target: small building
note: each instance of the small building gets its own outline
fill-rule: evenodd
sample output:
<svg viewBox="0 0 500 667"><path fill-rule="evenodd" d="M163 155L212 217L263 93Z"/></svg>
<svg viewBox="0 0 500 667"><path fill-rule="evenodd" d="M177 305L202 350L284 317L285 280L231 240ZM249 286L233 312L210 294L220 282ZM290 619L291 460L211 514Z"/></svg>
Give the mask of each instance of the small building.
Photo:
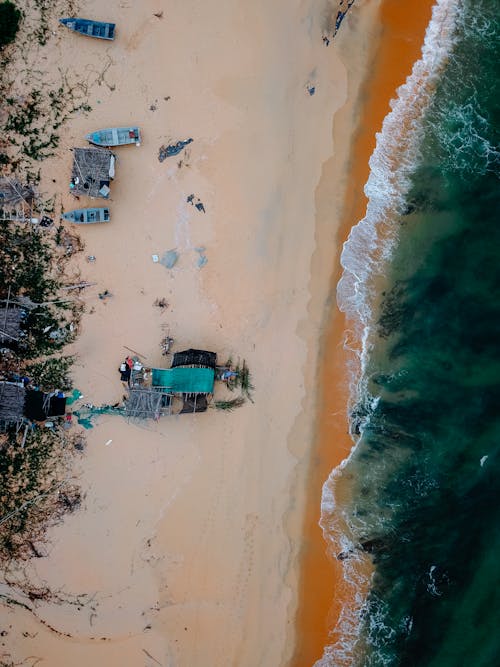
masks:
<svg viewBox="0 0 500 667"><path fill-rule="evenodd" d="M14 347L20 339L22 322L24 315L23 310L17 306L8 303L0 306L0 345L7 347Z"/></svg>
<svg viewBox="0 0 500 667"><path fill-rule="evenodd" d="M172 401L172 397L155 388L149 387L136 387L130 389L129 395L125 403L125 413L128 418L139 419L150 419L157 420L162 416L171 414Z"/></svg>
<svg viewBox="0 0 500 667"><path fill-rule="evenodd" d="M22 384L10 382L0 382L0 431L4 431L11 426L20 426L24 420L25 394L25 389Z"/></svg>
<svg viewBox="0 0 500 667"><path fill-rule="evenodd" d="M110 150L101 148L73 148L74 158L71 181L70 182L70 192L74 195L82 195L94 198L109 198L110 190L110 182L114 179L115 171L115 156Z"/></svg>
<svg viewBox="0 0 500 667"><path fill-rule="evenodd" d="M35 190L29 185L24 185L18 181L12 178L5 177L0 179L0 220L12 220L23 221L30 220L35 196Z"/></svg>
<svg viewBox="0 0 500 667"><path fill-rule="evenodd" d="M24 185L12 178L0 178L0 206L7 205L15 205L21 202L31 205L35 196L35 190L29 185Z"/></svg>
<svg viewBox="0 0 500 667"><path fill-rule="evenodd" d="M41 391L31 389L27 389L26 392L24 410L24 416L31 421L43 421L48 418L60 416L64 416L66 411L66 399L61 392L48 394Z"/></svg>
<svg viewBox="0 0 500 667"><path fill-rule="evenodd" d="M184 351L174 353L171 367L173 368L183 366L203 367L215 369L216 365L217 357L216 353L208 351L195 349L192 348Z"/></svg>
<svg viewBox="0 0 500 667"><path fill-rule="evenodd" d="M174 410L180 414L206 411L208 406L208 397L213 393L215 380L216 354L208 351L191 349L174 354L172 365L170 369L152 368L151 373L151 384L147 386L133 381L125 407L128 418L146 419L150 418L157 420L160 416L172 414L174 399L182 399L182 410Z"/></svg>
<svg viewBox="0 0 500 667"><path fill-rule="evenodd" d="M64 416L66 409L66 399L61 392L46 393L41 391L26 388L22 382L14 382L2 381L0 385L0 431L5 431L9 426L20 425L29 421L44 421L48 418L60 416Z"/></svg>

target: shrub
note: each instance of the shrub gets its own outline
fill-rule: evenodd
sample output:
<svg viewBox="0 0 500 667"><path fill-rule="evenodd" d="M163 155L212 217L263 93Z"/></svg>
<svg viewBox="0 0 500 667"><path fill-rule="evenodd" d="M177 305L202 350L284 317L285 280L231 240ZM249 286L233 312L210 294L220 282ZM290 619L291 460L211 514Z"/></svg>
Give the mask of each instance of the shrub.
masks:
<svg viewBox="0 0 500 667"><path fill-rule="evenodd" d="M18 31L21 18L21 12L11 0L6 0L0 3L0 49L13 41Z"/></svg>

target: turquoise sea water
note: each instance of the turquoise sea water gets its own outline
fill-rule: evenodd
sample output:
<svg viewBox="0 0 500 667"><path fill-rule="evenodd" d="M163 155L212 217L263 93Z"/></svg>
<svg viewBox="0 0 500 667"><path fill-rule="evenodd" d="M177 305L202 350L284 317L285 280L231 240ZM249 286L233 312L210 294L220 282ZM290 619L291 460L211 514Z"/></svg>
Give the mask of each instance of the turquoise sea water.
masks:
<svg viewBox="0 0 500 667"><path fill-rule="evenodd" d="M500 664L500 504L497 497L500 474L500 159L500 11L494 0L440 0L435 10L418 75L399 94L399 103L379 136L367 190L370 200L367 215L347 242L343 256L344 276L339 287L339 305L357 321L361 360L353 378L352 433L356 445L350 457L325 486L323 527L338 557L340 543L346 578L354 587L355 565L361 554L368 554L375 567L367 601L344 612L339 625L340 641L326 649L321 665L484 667ZM351 504L341 509L335 505L335 484L345 475L355 480Z"/></svg>

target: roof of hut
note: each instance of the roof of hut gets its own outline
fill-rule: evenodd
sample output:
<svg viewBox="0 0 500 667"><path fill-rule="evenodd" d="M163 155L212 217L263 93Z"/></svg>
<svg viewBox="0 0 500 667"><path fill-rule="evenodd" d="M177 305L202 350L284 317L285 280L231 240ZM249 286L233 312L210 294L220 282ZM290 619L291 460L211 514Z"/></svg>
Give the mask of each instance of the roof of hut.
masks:
<svg viewBox="0 0 500 667"><path fill-rule="evenodd" d="M15 205L22 203L31 204L35 196L35 191L30 185L23 185L19 182L11 178L0 178L0 207L7 205Z"/></svg>
<svg viewBox="0 0 500 667"><path fill-rule="evenodd" d="M0 382L0 422L7 423L15 423L23 418L25 399L25 388L15 383Z"/></svg>
<svg viewBox="0 0 500 667"><path fill-rule="evenodd" d="M21 308L6 304L8 305L0 305L0 344L8 345L18 341L21 328L22 312Z"/></svg>
<svg viewBox="0 0 500 667"><path fill-rule="evenodd" d="M109 189L110 181L114 178L115 158L114 154L110 150L99 148L73 148L74 158L70 188L71 193L78 195L85 195L90 197L105 198L109 198Z"/></svg>
<svg viewBox="0 0 500 667"><path fill-rule="evenodd" d="M152 368L152 383L153 387L161 387L164 392L175 394L209 394L213 392L214 382L214 371L212 368L196 367L176 367L168 369Z"/></svg>
<svg viewBox="0 0 500 667"><path fill-rule="evenodd" d="M180 366L197 366L215 369L217 355L213 352L203 350L191 349L193 348L179 352L177 352L173 355L172 368Z"/></svg>
<svg viewBox="0 0 500 667"><path fill-rule="evenodd" d="M169 411L169 407L171 402L170 398L160 391L144 388L135 388L130 390L129 395L125 403L125 410L127 417L139 419L157 419L163 414Z"/></svg>

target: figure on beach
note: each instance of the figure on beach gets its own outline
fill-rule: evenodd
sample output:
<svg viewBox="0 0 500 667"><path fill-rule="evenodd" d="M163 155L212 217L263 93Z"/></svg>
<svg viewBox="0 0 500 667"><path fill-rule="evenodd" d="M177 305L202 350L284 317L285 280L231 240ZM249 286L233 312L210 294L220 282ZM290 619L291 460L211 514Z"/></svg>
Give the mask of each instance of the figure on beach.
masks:
<svg viewBox="0 0 500 667"><path fill-rule="evenodd" d="M119 368L120 376L120 380L129 387L130 383L131 372L133 365L133 360L129 357L127 357L124 362L122 362ZM129 365L129 361L131 362Z"/></svg>

